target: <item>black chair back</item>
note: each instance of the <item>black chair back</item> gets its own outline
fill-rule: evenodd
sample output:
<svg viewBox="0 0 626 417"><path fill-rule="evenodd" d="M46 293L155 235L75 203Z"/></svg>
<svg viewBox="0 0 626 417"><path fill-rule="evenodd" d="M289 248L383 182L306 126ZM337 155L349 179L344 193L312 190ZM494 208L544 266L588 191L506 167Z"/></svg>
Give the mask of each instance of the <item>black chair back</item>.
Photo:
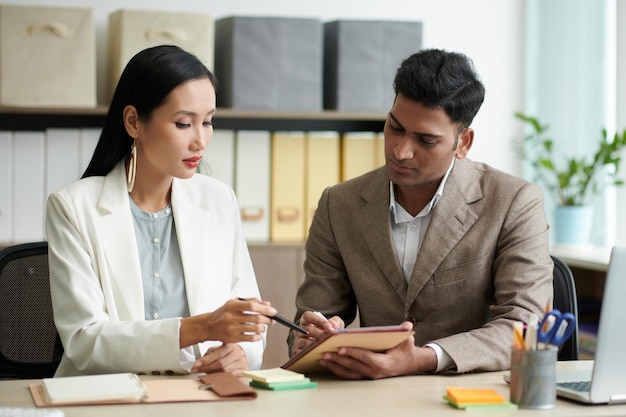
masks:
<svg viewBox="0 0 626 417"><path fill-rule="evenodd" d="M579 356L578 329L578 307L576 289L573 274L567 265L557 257L551 256L554 263L553 282L554 289L553 308L563 312L571 312L576 318L576 327L568 340L562 346L558 354L558 360L578 360Z"/></svg>
<svg viewBox="0 0 626 417"><path fill-rule="evenodd" d="M0 253L0 379L33 379L53 376L61 359L63 349L53 319L49 282L48 255L47 241L21 244L5 248Z"/></svg>

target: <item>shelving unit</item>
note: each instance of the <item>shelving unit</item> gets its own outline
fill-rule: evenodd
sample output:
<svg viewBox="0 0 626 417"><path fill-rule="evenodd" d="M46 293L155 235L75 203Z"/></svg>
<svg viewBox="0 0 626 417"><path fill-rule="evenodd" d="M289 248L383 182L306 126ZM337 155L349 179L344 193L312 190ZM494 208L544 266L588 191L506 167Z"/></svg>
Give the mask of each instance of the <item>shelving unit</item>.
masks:
<svg viewBox="0 0 626 417"><path fill-rule="evenodd" d="M219 108L214 118L215 129L282 131L280 130L353 132L382 131L386 114L374 113L351 113L331 111L313 112L291 112L249 111ZM249 242L248 246L263 299L269 300L283 315L292 318L295 313L295 306L294 302L297 289L304 278L303 264L305 255L303 242L285 243L268 242L264 243ZM103 126L108 110L106 106L91 108L25 108L0 106L0 130L15 131L44 131L49 128L70 128L99 127ZM264 367L278 367L288 359L286 343L287 329L281 326L272 326L267 334L268 346L274 347L265 351Z"/></svg>
<svg viewBox="0 0 626 417"><path fill-rule="evenodd" d="M218 109L214 118L215 128L220 129L277 131L282 130L321 131L329 130L339 132L368 131L382 131L386 115L381 113L358 113L330 111L314 112L283 112L227 109ZM0 107L0 130L20 131L27 130L44 130L48 128L57 128L102 127L107 113L107 106L102 106L91 108L36 108Z"/></svg>

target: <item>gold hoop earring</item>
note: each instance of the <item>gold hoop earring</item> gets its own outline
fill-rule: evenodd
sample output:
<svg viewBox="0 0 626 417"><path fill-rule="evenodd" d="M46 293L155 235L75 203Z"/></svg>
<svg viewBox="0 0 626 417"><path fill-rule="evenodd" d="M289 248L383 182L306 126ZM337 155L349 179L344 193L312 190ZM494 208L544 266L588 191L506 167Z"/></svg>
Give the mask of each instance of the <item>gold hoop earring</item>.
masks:
<svg viewBox="0 0 626 417"><path fill-rule="evenodd" d="M134 142L132 143L129 159L127 173L127 187L129 194L133 190L135 182L136 174L136 168L137 150Z"/></svg>

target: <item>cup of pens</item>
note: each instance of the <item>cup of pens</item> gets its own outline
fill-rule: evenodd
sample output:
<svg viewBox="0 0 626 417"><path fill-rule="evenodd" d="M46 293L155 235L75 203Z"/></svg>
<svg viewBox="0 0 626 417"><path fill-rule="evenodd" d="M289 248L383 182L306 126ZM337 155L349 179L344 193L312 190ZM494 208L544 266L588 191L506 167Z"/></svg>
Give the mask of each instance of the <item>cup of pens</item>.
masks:
<svg viewBox="0 0 626 417"><path fill-rule="evenodd" d="M511 357L510 380L510 401L517 404L519 408L536 409L550 409L556 406L556 365L559 347L567 340L572 333L576 325L576 319L571 313L561 313L557 310L549 310L544 316L540 323L536 316L532 316L525 328L521 322L515 323L513 333L513 347Z"/></svg>
<svg viewBox="0 0 626 417"><path fill-rule="evenodd" d="M550 409L555 407L556 403L556 372L557 350L554 346L546 349L536 350L512 349L510 376L510 401L518 405L519 408L532 409Z"/></svg>

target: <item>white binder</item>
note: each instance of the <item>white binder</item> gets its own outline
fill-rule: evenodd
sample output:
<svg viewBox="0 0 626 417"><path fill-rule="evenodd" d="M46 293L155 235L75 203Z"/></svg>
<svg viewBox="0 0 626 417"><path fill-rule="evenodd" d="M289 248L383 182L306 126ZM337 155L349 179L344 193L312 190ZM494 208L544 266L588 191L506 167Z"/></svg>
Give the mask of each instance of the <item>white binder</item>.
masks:
<svg viewBox="0 0 626 417"><path fill-rule="evenodd" d="M235 180L235 189L241 210L242 230L247 241L269 241L270 188L270 160L271 144L269 131L246 131L242 130L237 132L236 139L235 165L236 169Z"/></svg>
<svg viewBox="0 0 626 417"><path fill-rule="evenodd" d="M13 180L13 133L9 131L0 131L0 244L12 242L12 226L13 221L12 216Z"/></svg>
<svg viewBox="0 0 626 417"><path fill-rule="evenodd" d="M208 164L211 171L210 175L234 188L234 177L235 167L234 169L235 158L234 154L235 148L235 133L233 130L217 129L213 133L213 137L204 151L203 157Z"/></svg>
<svg viewBox="0 0 626 417"><path fill-rule="evenodd" d="M16 131L14 135L14 147L13 160L14 164L13 177L13 240L17 243L21 243L44 240L45 189L44 184L45 166L44 149L45 137L44 132L26 131Z"/></svg>
<svg viewBox="0 0 626 417"><path fill-rule="evenodd" d="M93 155L94 151L99 139L101 132L101 128L82 128L80 131L80 148L79 152L80 158L80 173L79 178L84 173Z"/></svg>
<svg viewBox="0 0 626 417"><path fill-rule="evenodd" d="M45 193L46 199L49 194L78 180L83 172L80 172L80 151L79 147L80 139L80 129L48 128L45 135L46 139L45 158L46 162L45 183L46 190Z"/></svg>

